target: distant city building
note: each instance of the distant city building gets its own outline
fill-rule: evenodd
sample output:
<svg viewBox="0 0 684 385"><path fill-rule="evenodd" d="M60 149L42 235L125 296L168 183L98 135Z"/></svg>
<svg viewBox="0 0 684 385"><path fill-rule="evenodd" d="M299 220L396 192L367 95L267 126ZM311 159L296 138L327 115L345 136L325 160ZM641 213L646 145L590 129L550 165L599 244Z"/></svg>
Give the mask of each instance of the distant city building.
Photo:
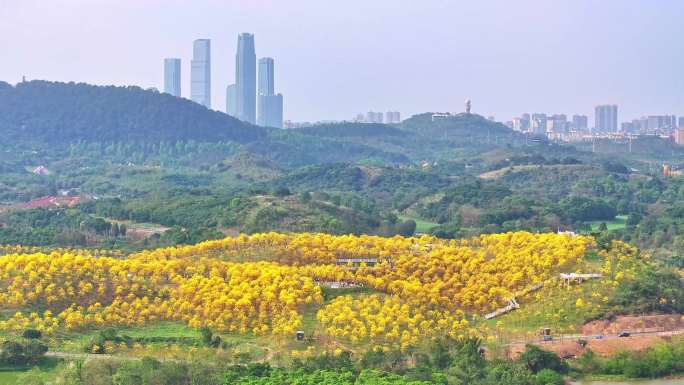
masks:
<svg viewBox="0 0 684 385"><path fill-rule="evenodd" d="M683 128L679 128L676 130L675 131L675 142L679 145L684 145L684 126Z"/></svg>
<svg viewBox="0 0 684 385"><path fill-rule="evenodd" d="M258 95L273 95L275 87L274 86L274 59L267 57L265 57L258 60Z"/></svg>
<svg viewBox="0 0 684 385"><path fill-rule="evenodd" d="M679 122L678 127L683 128L684 128L684 116L680 116L682 117L679 117L679 121L677 122Z"/></svg>
<svg viewBox="0 0 684 385"><path fill-rule="evenodd" d="M540 113L536 113L531 115L531 133L542 135L546 133L547 127L547 115Z"/></svg>
<svg viewBox="0 0 684 385"><path fill-rule="evenodd" d="M172 95L177 97L181 97L181 59L177 58L165 58L164 61L164 92Z"/></svg>
<svg viewBox="0 0 684 385"><path fill-rule="evenodd" d="M632 132L636 133L643 132L647 132L648 130L648 118L644 117L641 118L632 120L631 123Z"/></svg>
<svg viewBox="0 0 684 385"><path fill-rule="evenodd" d="M521 120L526 121L528 125L527 128L529 128L529 123L531 119L531 117L529 113L523 113L521 116Z"/></svg>
<svg viewBox="0 0 684 385"><path fill-rule="evenodd" d="M617 105L599 105L595 107L595 131L604 133L611 132L617 132L618 124L618 109Z"/></svg>
<svg viewBox="0 0 684 385"><path fill-rule="evenodd" d="M511 128L514 130L521 132L528 132L530 129L530 118L531 120L530 114L526 113L525 113L520 116L521 117L514 117L511 123Z"/></svg>
<svg viewBox="0 0 684 385"><path fill-rule="evenodd" d="M235 84L229 84L226 89L226 113L234 117L237 115L237 88Z"/></svg>
<svg viewBox="0 0 684 385"><path fill-rule="evenodd" d="M258 124L262 126L279 128L283 128L283 97L281 93L276 95L259 95L258 99L260 111Z"/></svg>
<svg viewBox="0 0 684 385"><path fill-rule="evenodd" d="M275 94L274 79L274 60L271 58L261 58L258 63L258 112L257 125L282 128L283 106L283 98L281 94Z"/></svg>
<svg viewBox="0 0 684 385"><path fill-rule="evenodd" d="M646 118L647 122L647 129L649 130L672 129L677 128L677 118L673 115L657 115L653 116L649 116Z"/></svg>
<svg viewBox="0 0 684 385"><path fill-rule="evenodd" d="M274 79L274 60L271 58L261 58L258 63L258 113L257 124L263 126L283 128L283 98L282 94L275 94Z"/></svg>
<svg viewBox="0 0 684 385"><path fill-rule="evenodd" d="M387 124L398 123L401 121L400 114L398 111L387 111L385 115L385 121Z"/></svg>
<svg viewBox="0 0 684 385"><path fill-rule="evenodd" d="M238 46L236 56L236 76L235 74L236 84L237 100L236 107L236 117L241 120L254 124L256 123L256 60L254 38L254 34L244 33L238 34Z"/></svg>
<svg viewBox="0 0 684 385"><path fill-rule="evenodd" d="M383 112L378 112L370 111L366 113L365 123L383 123Z"/></svg>
<svg viewBox="0 0 684 385"><path fill-rule="evenodd" d="M209 39L199 39L194 41L193 48L193 58L191 62L191 100L203 105L208 108L211 108L211 43Z"/></svg>
<svg viewBox="0 0 684 385"><path fill-rule="evenodd" d="M450 119L455 115L453 115L450 113L434 113L433 115L432 113L431 119L433 122L443 120Z"/></svg>
<svg viewBox="0 0 684 385"><path fill-rule="evenodd" d="M518 117L514 117L512 121L511 122L511 128L516 131L520 131L520 132L524 131L523 127L522 118Z"/></svg>
<svg viewBox="0 0 684 385"><path fill-rule="evenodd" d="M621 125L621 129L620 131L624 133L634 133L638 132L638 130L634 122L622 122Z"/></svg>
<svg viewBox="0 0 684 385"><path fill-rule="evenodd" d="M579 131L583 131L588 129L588 117L585 115L573 115L572 122L572 128Z"/></svg>
<svg viewBox="0 0 684 385"><path fill-rule="evenodd" d="M547 118L546 132L549 133L559 134L563 134L567 133L569 124L568 123L566 115L562 114L555 114Z"/></svg>

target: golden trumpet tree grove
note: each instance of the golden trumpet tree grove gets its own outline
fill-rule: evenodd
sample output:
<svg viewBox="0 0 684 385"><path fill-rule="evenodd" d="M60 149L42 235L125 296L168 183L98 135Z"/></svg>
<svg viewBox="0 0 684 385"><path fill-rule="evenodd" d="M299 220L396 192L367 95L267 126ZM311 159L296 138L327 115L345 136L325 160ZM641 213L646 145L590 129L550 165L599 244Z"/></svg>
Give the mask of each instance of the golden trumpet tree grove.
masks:
<svg viewBox="0 0 684 385"><path fill-rule="evenodd" d="M477 332L465 319L465 314L479 314L500 307L518 292L578 266L594 242L591 237L517 232L482 236L466 240L442 240L427 236L418 237L336 236L324 234L286 234L272 233L245 235L186 246L139 252L126 257L94 255L81 251L61 250L49 253L5 247L6 255L0 258L0 306L17 313L0 323L1 330L18 330L34 327L48 333L109 325L138 325L163 320L181 321L192 327L209 327L220 332L288 335L301 328L304 308L318 307L317 319L322 333L353 342L372 342L379 346L397 346L405 349L427 338L446 336L456 338ZM321 282L353 283L372 289L376 294L357 296L341 296L324 304ZM341 259L365 259L351 266L335 263Z"/></svg>

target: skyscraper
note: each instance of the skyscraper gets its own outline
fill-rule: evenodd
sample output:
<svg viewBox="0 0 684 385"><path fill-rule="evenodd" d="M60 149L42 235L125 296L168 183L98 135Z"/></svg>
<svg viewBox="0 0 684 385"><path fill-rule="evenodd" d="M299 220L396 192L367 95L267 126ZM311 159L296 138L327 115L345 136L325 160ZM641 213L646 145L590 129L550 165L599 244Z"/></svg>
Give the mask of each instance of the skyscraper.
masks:
<svg viewBox="0 0 684 385"><path fill-rule="evenodd" d="M599 105L595 107L595 132L617 132L618 124L618 109L617 105Z"/></svg>
<svg viewBox="0 0 684 385"><path fill-rule="evenodd" d="M263 58L259 59L258 66L258 95L274 95L274 59L267 57Z"/></svg>
<svg viewBox="0 0 684 385"><path fill-rule="evenodd" d="M241 120L246 121L253 124L256 123L256 60L254 40L254 34L242 33L238 35L238 46L236 56L236 91L237 95L236 102L236 117Z"/></svg>
<svg viewBox="0 0 684 385"><path fill-rule="evenodd" d="M193 58L191 62L191 99L196 102L203 105L208 108L211 108L211 43L209 39L199 39L194 41L193 48Z"/></svg>
<svg viewBox="0 0 684 385"><path fill-rule="evenodd" d="M283 114L283 99L282 94L275 94L274 79L274 60L271 58L261 58L258 63L258 115L257 124L263 126L282 128Z"/></svg>
<svg viewBox="0 0 684 385"><path fill-rule="evenodd" d="M172 95L177 97L181 97L181 60L177 58L165 58L164 61L164 92Z"/></svg>
<svg viewBox="0 0 684 385"><path fill-rule="evenodd" d="M227 86L226 93L226 113L234 117L237 115L237 88L235 84L231 84Z"/></svg>

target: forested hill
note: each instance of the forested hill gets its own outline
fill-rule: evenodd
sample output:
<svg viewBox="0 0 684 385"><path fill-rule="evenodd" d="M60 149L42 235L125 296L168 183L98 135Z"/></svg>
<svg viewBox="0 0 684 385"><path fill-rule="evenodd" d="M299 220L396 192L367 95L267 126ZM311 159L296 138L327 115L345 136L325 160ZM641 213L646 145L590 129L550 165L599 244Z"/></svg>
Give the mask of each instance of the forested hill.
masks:
<svg viewBox="0 0 684 385"><path fill-rule="evenodd" d="M257 141L266 137L268 133L265 128L250 125L222 113L211 110L188 100L135 87L97 86L82 84L41 81L29 81L13 86L0 82L0 130L3 134L0 141L18 143L26 142L55 145L66 144L78 141L117 142L145 142L158 143L164 141L171 142L192 140L204 142L231 141L241 143Z"/></svg>
<svg viewBox="0 0 684 385"><path fill-rule="evenodd" d="M471 142L490 143L497 141L502 142L515 142L522 138L522 136L508 127L500 123L487 119L480 115L461 113L433 120L433 113L423 113L411 117L405 120L398 126L404 130L414 132L426 136L438 138L455 143Z"/></svg>
<svg viewBox="0 0 684 385"><path fill-rule="evenodd" d="M209 144L219 142L228 143L229 152L209 155L204 149L188 157L193 160L228 156L237 147L271 161L284 168L294 168L307 165L333 163L357 163L383 165L394 165L451 159L456 155L472 157L505 145L520 143L520 137L504 125L486 119L476 114L460 114L433 121L431 113L416 115L397 125L351 123L322 124L295 130L278 130L251 125L219 112L208 109L189 100L135 87L97 86L83 84L42 81L32 81L11 85L0 81L0 143L12 148L18 154L33 154L32 150L39 150L34 157L59 154L56 159L63 159L63 150L76 143L85 144L91 153L76 152L87 158L102 156L112 143L140 146L132 160L139 164L163 147L160 143L191 142ZM31 162L50 163L51 159L27 159ZM117 162L128 162L132 159L116 159ZM16 156L5 156L15 163ZM27 166L16 163L14 169Z"/></svg>

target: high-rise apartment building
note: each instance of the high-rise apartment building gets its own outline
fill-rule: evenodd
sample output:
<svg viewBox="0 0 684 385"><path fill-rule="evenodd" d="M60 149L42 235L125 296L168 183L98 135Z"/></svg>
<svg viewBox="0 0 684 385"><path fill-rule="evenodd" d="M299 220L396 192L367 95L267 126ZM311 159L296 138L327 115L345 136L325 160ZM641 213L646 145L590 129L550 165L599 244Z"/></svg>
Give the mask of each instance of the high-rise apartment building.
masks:
<svg viewBox="0 0 684 385"><path fill-rule="evenodd" d="M237 88L235 84L231 84L227 86L226 93L226 113L234 117L237 115Z"/></svg>
<svg viewBox="0 0 684 385"><path fill-rule="evenodd" d="M546 133L547 127L547 115L542 113L536 113L531 115L531 132L535 134L542 135Z"/></svg>
<svg viewBox="0 0 684 385"><path fill-rule="evenodd" d="M679 121L677 122L679 122L678 127L683 128L684 128L684 116L680 116L682 117L679 117Z"/></svg>
<svg viewBox="0 0 684 385"><path fill-rule="evenodd" d="M525 113L518 117L513 118L512 123L512 128L517 131L522 132L528 132L530 129L530 122L531 118L529 113Z"/></svg>
<svg viewBox="0 0 684 385"><path fill-rule="evenodd" d="M164 92L172 95L177 97L181 97L181 59L177 58L165 58L164 61Z"/></svg>
<svg viewBox="0 0 684 385"><path fill-rule="evenodd" d="M572 128L576 130L583 131L588 129L588 117L585 115L573 115L572 122Z"/></svg>
<svg viewBox="0 0 684 385"><path fill-rule="evenodd" d="M676 144L680 145L684 145L684 128L679 128L674 131L675 139Z"/></svg>
<svg viewBox="0 0 684 385"><path fill-rule="evenodd" d="M558 134L562 134L567 132L568 126L567 116L563 114L555 114L549 117L548 117L547 121L546 132L549 132Z"/></svg>
<svg viewBox="0 0 684 385"><path fill-rule="evenodd" d="M244 33L238 34L238 44L236 56L236 92L237 96L236 101L236 117L241 120L254 124L256 123L256 99L257 95L256 82L256 60L254 38L254 34Z"/></svg>
<svg viewBox="0 0 684 385"><path fill-rule="evenodd" d="M595 132L617 132L618 124L618 109L617 105L599 105L595 107Z"/></svg>
<svg viewBox="0 0 684 385"><path fill-rule="evenodd" d="M400 123L401 119L400 114L398 111L387 111L385 115L385 121L387 124Z"/></svg>
<svg viewBox="0 0 684 385"><path fill-rule="evenodd" d="M521 132L524 131L523 128L523 121L521 117L514 117L511 122L511 127L513 130Z"/></svg>
<svg viewBox="0 0 684 385"><path fill-rule="evenodd" d="M283 99L282 94L275 94L275 81L274 60L271 58L261 58L258 63L258 113L257 124L263 126L282 128L283 120Z"/></svg>
<svg viewBox="0 0 684 385"><path fill-rule="evenodd" d="M209 39L199 39L194 41L193 48L193 58L191 62L191 100L203 105L208 108L211 108L211 43Z"/></svg>
<svg viewBox="0 0 684 385"><path fill-rule="evenodd" d="M259 119L258 124L262 126L279 128L283 128L283 98L282 94L277 94L275 95L259 95L258 99L259 101Z"/></svg>
<svg viewBox="0 0 684 385"><path fill-rule="evenodd" d="M634 133L638 132L637 126L636 126L634 122L622 122L621 125L621 130L619 130L623 133Z"/></svg>
<svg viewBox="0 0 684 385"><path fill-rule="evenodd" d="M365 121L367 123L383 123L384 121L382 112L367 111Z"/></svg>

